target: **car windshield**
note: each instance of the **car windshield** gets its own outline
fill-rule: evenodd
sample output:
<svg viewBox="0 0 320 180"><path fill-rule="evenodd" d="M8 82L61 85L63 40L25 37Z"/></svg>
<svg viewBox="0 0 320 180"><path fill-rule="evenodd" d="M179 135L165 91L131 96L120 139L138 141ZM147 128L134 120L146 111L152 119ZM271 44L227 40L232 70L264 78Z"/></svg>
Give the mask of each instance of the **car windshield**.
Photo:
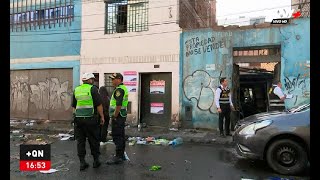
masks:
<svg viewBox="0 0 320 180"><path fill-rule="evenodd" d="M288 110L288 112L295 113L296 112L300 112L309 108L310 108L310 104L305 104L295 107L292 108Z"/></svg>

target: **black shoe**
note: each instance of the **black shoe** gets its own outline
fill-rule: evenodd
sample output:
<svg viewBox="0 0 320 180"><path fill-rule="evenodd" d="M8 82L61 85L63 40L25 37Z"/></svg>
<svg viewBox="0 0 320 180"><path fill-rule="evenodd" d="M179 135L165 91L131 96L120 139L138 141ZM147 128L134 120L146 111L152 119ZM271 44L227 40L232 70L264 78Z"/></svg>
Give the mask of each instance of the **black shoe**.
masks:
<svg viewBox="0 0 320 180"><path fill-rule="evenodd" d="M83 161L81 162L80 163L80 171L82 171L89 167L89 164L84 161Z"/></svg>
<svg viewBox="0 0 320 180"><path fill-rule="evenodd" d="M119 164L123 163L124 159L123 161L123 158L122 158L115 156L110 159L112 160L108 160L107 163L108 165Z"/></svg>
<svg viewBox="0 0 320 180"><path fill-rule="evenodd" d="M124 154L122 157L121 155L121 159L124 161L126 161L127 160ZM116 157L116 155L113 156Z"/></svg>
<svg viewBox="0 0 320 180"><path fill-rule="evenodd" d="M227 132L226 136L232 136L232 134L228 133Z"/></svg>
<svg viewBox="0 0 320 180"><path fill-rule="evenodd" d="M224 134L222 133L220 133L220 137L224 137Z"/></svg>
<svg viewBox="0 0 320 180"><path fill-rule="evenodd" d="M101 166L101 162L99 160L95 160L93 163L93 168L97 168Z"/></svg>

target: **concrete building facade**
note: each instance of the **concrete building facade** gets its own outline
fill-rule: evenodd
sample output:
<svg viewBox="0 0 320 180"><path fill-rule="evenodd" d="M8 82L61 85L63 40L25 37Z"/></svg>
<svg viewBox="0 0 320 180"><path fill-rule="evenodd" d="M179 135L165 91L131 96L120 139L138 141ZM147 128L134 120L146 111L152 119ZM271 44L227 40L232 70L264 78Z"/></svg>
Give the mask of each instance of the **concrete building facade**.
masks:
<svg viewBox="0 0 320 180"><path fill-rule="evenodd" d="M10 110L11 118L16 118L30 120L51 120L55 121L71 120L72 116L72 111L71 104L73 88L79 85L80 58L81 24L81 0L75 0L70 1L60 0L51 1L47 0L10 0L10 75L11 79L10 96Z"/></svg>
<svg viewBox="0 0 320 180"><path fill-rule="evenodd" d="M148 0L122 1L101 1L84 3L82 7L82 31L81 54L81 64L80 73L89 72L95 73L98 80L96 83L99 86L106 86L110 95L113 89L111 80L107 77L112 73L117 72L124 74L124 84L129 88L129 103L128 108L129 112L127 120L129 124L145 123L149 125L168 127L174 125L178 125L179 115L179 36L181 31L178 22L178 4L176 0L162 1Z"/></svg>
<svg viewBox="0 0 320 180"><path fill-rule="evenodd" d="M293 98L286 100L285 104L287 108L290 108L306 102L310 101L310 18L300 18L294 20L288 25L274 27L269 25L263 28L256 28L246 29L238 28L231 30L215 30L209 29L195 30L182 32L180 42L180 108L180 116L183 126L188 127L213 129L218 127L218 114L214 101L215 91L219 84L219 79L226 76L229 81L229 86L234 89L233 93L234 104L239 108L238 98L239 88L239 72L236 63L241 62L279 62L278 71L276 69L274 73L267 75L274 79L279 79L283 85L283 91L287 94L292 94ZM267 49L270 55L260 56L235 56L235 51L256 50ZM270 84L265 83L261 88L265 95ZM271 54L274 50L275 53Z"/></svg>

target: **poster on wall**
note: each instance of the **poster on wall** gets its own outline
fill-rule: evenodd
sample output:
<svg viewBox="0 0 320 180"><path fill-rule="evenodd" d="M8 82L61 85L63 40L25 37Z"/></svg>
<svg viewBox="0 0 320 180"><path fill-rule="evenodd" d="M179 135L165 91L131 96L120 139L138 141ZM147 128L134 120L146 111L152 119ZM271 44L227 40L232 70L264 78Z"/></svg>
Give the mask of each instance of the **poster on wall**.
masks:
<svg viewBox="0 0 320 180"><path fill-rule="evenodd" d="M137 72L135 71L124 71L124 75L123 79L124 77L123 81L126 82L136 82L137 80Z"/></svg>
<svg viewBox="0 0 320 180"><path fill-rule="evenodd" d="M150 109L152 110L150 110L152 114L163 114L164 112L164 103L151 103L150 107L152 107Z"/></svg>
<svg viewBox="0 0 320 180"><path fill-rule="evenodd" d="M129 93L130 92L136 92L137 91L136 84L138 83L134 82L123 82L123 83L127 88Z"/></svg>
<svg viewBox="0 0 320 180"><path fill-rule="evenodd" d="M153 81L150 81L150 94L164 94L165 92L165 81L163 80L158 80L160 81L155 80L151 80Z"/></svg>
<svg viewBox="0 0 320 180"><path fill-rule="evenodd" d="M129 92L137 92L137 72L135 71L124 71L123 74L124 75L123 78L123 84L127 87Z"/></svg>

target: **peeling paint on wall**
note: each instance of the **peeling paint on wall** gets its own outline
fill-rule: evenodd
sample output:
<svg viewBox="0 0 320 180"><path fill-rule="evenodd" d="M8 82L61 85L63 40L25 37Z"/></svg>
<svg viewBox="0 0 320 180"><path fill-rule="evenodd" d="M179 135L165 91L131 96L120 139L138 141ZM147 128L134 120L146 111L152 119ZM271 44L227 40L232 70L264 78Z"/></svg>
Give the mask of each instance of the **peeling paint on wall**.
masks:
<svg viewBox="0 0 320 180"><path fill-rule="evenodd" d="M283 85L283 89L285 94L292 94L294 98L286 99L285 104L287 108L291 108L297 106L301 104L310 102L310 18L300 18L294 21L294 25L290 26L285 26L280 30L281 34L282 41L281 48L281 56L282 60L281 67L281 81Z"/></svg>
<svg viewBox="0 0 320 180"><path fill-rule="evenodd" d="M227 77L230 82L230 87L231 85L232 61L230 45L231 44L232 32L214 32L211 30L198 30L194 32L185 32L182 36L181 46L183 46L181 54L183 56L182 65L182 85L181 89L182 93L182 109L185 109L186 106L192 106L191 110L192 112L192 122L194 127L205 128L214 128L218 123L216 106L214 102L215 92L216 88L220 85L219 80L222 77ZM184 120L184 110L182 110L180 115Z"/></svg>

